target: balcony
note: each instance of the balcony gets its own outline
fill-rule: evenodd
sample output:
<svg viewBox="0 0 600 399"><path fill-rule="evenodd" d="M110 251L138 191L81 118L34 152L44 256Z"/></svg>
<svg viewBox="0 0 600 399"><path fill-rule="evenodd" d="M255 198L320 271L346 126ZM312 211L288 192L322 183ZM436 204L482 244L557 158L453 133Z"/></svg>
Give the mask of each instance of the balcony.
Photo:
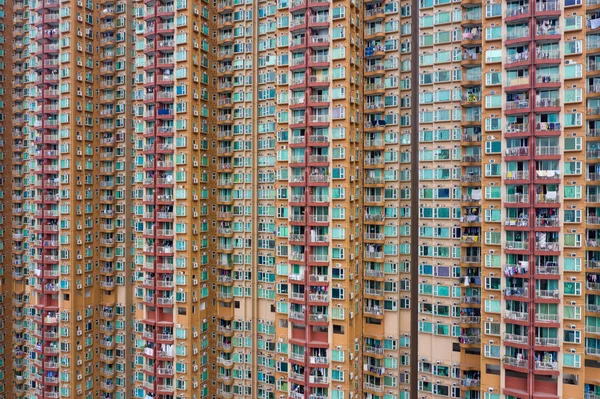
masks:
<svg viewBox="0 0 600 399"><path fill-rule="evenodd" d="M461 386L468 387L479 387L480 385L480 380L478 379L467 378L463 378L461 381Z"/></svg>
<svg viewBox="0 0 600 399"><path fill-rule="evenodd" d="M523 5L513 6L509 6L505 14L506 18L513 18L517 17L526 16L530 14L530 11L529 4L525 4Z"/></svg>
<svg viewBox="0 0 600 399"><path fill-rule="evenodd" d="M460 335L459 340L460 344L467 345L476 345L481 343L481 336L477 335Z"/></svg>
<svg viewBox="0 0 600 399"><path fill-rule="evenodd" d="M535 370L544 371L558 371L558 364L557 362L547 361L537 361L536 359L535 364Z"/></svg>
<svg viewBox="0 0 600 399"><path fill-rule="evenodd" d="M510 171L506 173L505 178L507 180L525 180L529 179L529 172L527 171Z"/></svg>
<svg viewBox="0 0 600 399"><path fill-rule="evenodd" d="M479 174L467 174L469 175L465 175L461 176L461 182L464 183L480 183L481 181L481 175Z"/></svg>
<svg viewBox="0 0 600 399"><path fill-rule="evenodd" d="M328 358L323 356L310 356L309 359L310 363L312 364L327 365L328 363Z"/></svg>
<svg viewBox="0 0 600 399"><path fill-rule="evenodd" d="M529 36L530 32L528 27L518 27L511 29L507 29L506 36L505 40L509 41L521 39L530 37Z"/></svg>
<svg viewBox="0 0 600 399"><path fill-rule="evenodd" d="M519 297L526 298L529 296L528 287L507 287L505 290L505 295L511 297Z"/></svg>
<svg viewBox="0 0 600 399"><path fill-rule="evenodd" d="M559 321L559 315L557 314L543 313L536 313L535 317L535 321L537 322L552 323L558 323Z"/></svg>
<svg viewBox="0 0 600 399"><path fill-rule="evenodd" d="M309 321L314 322L328 322L329 320L329 314L319 313L317 314L309 314Z"/></svg>
<svg viewBox="0 0 600 399"><path fill-rule="evenodd" d="M503 359L503 364L509 366L521 368L527 368L527 363L528 363L527 359L513 357L509 356L505 356Z"/></svg>
<svg viewBox="0 0 600 399"><path fill-rule="evenodd" d="M528 343L528 336L526 335L519 335L515 334L505 333L504 335L504 339L506 342L518 344L527 345Z"/></svg>
<svg viewBox="0 0 600 399"><path fill-rule="evenodd" d="M542 251L547 252L545 251L555 252L560 251L560 247L558 242L547 242L543 243L537 242L536 245L536 251Z"/></svg>
<svg viewBox="0 0 600 399"><path fill-rule="evenodd" d="M506 129L506 133L510 134L511 133L528 133L529 131L529 124L527 123L508 123ZM528 84L528 79L527 77L527 82L524 84ZM515 80L517 79L512 79Z"/></svg>
<svg viewBox="0 0 600 399"><path fill-rule="evenodd" d="M305 312L294 311L290 311L289 316L292 319L297 320L304 321L305 317Z"/></svg>
<svg viewBox="0 0 600 399"><path fill-rule="evenodd" d="M548 12L560 12L561 10L561 5L559 0L542 0L544 1L540 1L536 2L536 14Z"/></svg>
<svg viewBox="0 0 600 399"><path fill-rule="evenodd" d="M525 241L510 241L506 240L504 245L505 249L514 250L528 250L529 248L529 242Z"/></svg>
<svg viewBox="0 0 600 399"><path fill-rule="evenodd" d="M546 299L559 299L559 297L560 293L558 289L554 290L536 290L536 296L537 298Z"/></svg>
<svg viewBox="0 0 600 399"><path fill-rule="evenodd" d="M548 338L536 337L535 340L535 345L544 346L558 346L559 342L558 338Z"/></svg>
<svg viewBox="0 0 600 399"><path fill-rule="evenodd" d="M558 217L542 218L537 218L536 216L536 226L539 227L559 227L560 223Z"/></svg>
<svg viewBox="0 0 600 399"><path fill-rule="evenodd" d="M508 194L505 199L505 203L518 204L524 203L528 204L529 202L529 195L527 194Z"/></svg>
<svg viewBox="0 0 600 399"><path fill-rule="evenodd" d="M461 263L474 264L480 264L481 262L481 257L479 256L462 256L461 261Z"/></svg>
<svg viewBox="0 0 600 399"><path fill-rule="evenodd" d="M522 312L516 311L506 310L504 315L506 319L517 321L528 321L528 313L526 312Z"/></svg>
<svg viewBox="0 0 600 399"><path fill-rule="evenodd" d="M509 111L516 110L525 110L529 108L529 102L528 98L523 100L513 101L507 101L505 104L505 110Z"/></svg>
<svg viewBox="0 0 600 399"><path fill-rule="evenodd" d="M369 250L364 252L364 257L367 259L383 259L384 257L384 253L383 251Z"/></svg>
<svg viewBox="0 0 600 399"><path fill-rule="evenodd" d="M557 203L560 202L560 198L554 191L553 193L549 192L545 194L537 194L536 197L536 203L547 204Z"/></svg>
<svg viewBox="0 0 600 399"><path fill-rule="evenodd" d="M529 154L529 147L525 146L520 146L522 147L512 147L508 148L505 150L505 154L507 157L511 157L526 156Z"/></svg>
<svg viewBox="0 0 600 399"><path fill-rule="evenodd" d="M383 316L383 310L378 306L365 306L364 309L364 313L368 315Z"/></svg>
<svg viewBox="0 0 600 399"><path fill-rule="evenodd" d="M376 392L383 392L384 387L381 385L380 385L373 383L368 382L364 382L364 387L367 391L368 390Z"/></svg>
<svg viewBox="0 0 600 399"><path fill-rule="evenodd" d="M586 288L591 291L600 291L600 283L596 282L592 282L588 281L587 283L586 281Z"/></svg>
<svg viewBox="0 0 600 399"><path fill-rule="evenodd" d="M460 316L460 323L463 324L479 324L481 320L481 317L479 316Z"/></svg>
<svg viewBox="0 0 600 399"><path fill-rule="evenodd" d="M304 301L305 299L305 295L304 293L296 292L291 292L289 295L289 299L293 300Z"/></svg>

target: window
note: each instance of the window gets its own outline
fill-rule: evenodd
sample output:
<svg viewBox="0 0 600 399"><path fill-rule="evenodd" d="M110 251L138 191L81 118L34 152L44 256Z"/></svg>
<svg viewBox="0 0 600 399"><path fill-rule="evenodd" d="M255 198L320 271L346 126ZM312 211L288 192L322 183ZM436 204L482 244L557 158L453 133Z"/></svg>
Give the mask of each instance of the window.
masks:
<svg viewBox="0 0 600 399"><path fill-rule="evenodd" d="M486 50L485 55L485 59L486 63L494 63L501 62L502 60L502 50L500 49L496 49L492 50Z"/></svg>
<svg viewBox="0 0 600 399"><path fill-rule="evenodd" d="M563 356L563 364L565 367L580 368L581 366L581 355L568 353L564 353Z"/></svg>
<svg viewBox="0 0 600 399"><path fill-rule="evenodd" d="M502 144L501 141L486 141L485 144L485 150L487 154L492 154L501 153Z"/></svg>
<svg viewBox="0 0 600 399"><path fill-rule="evenodd" d="M566 79L570 79L581 78L582 76L582 64L572 64L570 65L565 65L564 68L564 78Z"/></svg>
<svg viewBox="0 0 600 399"><path fill-rule="evenodd" d="M485 345L484 348L484 355L485 357L494 358L500 358L500 346L492 345Z"/></svg>
<svg viewBox="0 0 600 399"><path fill-rule="evenodd" d="M577 306L564 306L564 310L563 315L564 313L564 319L577 320L581 320L581 307Z"/></svg>
<svg viewBox="0 0 600 399"><path fill-rule="evenodd" d="M564 150L567 151L580 151L582 148L582 138L580 137L566 137L564 140Z"/></svg>

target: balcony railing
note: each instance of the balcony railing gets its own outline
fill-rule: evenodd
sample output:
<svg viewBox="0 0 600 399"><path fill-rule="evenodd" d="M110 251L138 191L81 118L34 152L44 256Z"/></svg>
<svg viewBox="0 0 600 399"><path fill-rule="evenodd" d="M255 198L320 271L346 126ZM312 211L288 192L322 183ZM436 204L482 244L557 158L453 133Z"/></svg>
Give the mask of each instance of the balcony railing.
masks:
<svg viewBox="0 0 600 399"><path fill-rule="evenodd" d="M558 370L558 364L557 362L547 361L535 361L535 369L538 370L549 370L553 371Z"/></svg>
<svg viewBox="0 0 600 399"><path fill-rule="evenodd" d="M514 320L519 321L527 321L528 319L528 313L526 312L522 312L516 311L506 310L504 315L506 319Z"/></svg>
<svg viewBox="0 0 600 399"><path fill-rule="evenodd" d="M523 38L529 36L529 28L527 27L517 27L519 28L514 28L507 31L506 36L506 40L513 40Z"/></svg>
<svg viewBox="0 0 600 399"><path fill-rule="evenodd" d="M558 314L540 313L536 313L535 318L536 321L541 322L558 322L559 320L559 316Z"/></svg>
<svg viewBox="0 0 600 399"><path fill-rule="evenodd" d="M528 344L528 336L526 335L519 335L515 334L505 333L504 338L505 341L507 342L519 344Z"/></svg>
<svg viewBox="0 0 600 399"><path fill-rule="evenodd" d="M536 345L547 346L558 346L559 342L558 338L550 338L536 337L535 340Z"/></svg>
<svg viewBox="0 0 600 399"><path fill-rule="evenodd" d="M520 250L527 250L529 247L529 242L523 241L505 241L505 248L507 249Z"/></svg>
<svg viewBox="0 0 600 399"><path fill-rule="evenodd" d="M508 17L516 17L516 16L528 14L530 11L528 3L523 5L515 6L509 6L507 9L505 16Z"/></svg>
<svg viewBox="0 0 600 399"><path fill-rule="evenodd" d="M511 357L512 356L505 356L503 359L503 364L505 365L522 368L526 368L527 366L527 359Z"/></svg>
<svg viewBox="0 0 600 399"><path fill-rule="evenodd" d="M536 3L536 12L555 11L560 11L561 9L560 1L558 0L545 0L537 2Z"/></svg>

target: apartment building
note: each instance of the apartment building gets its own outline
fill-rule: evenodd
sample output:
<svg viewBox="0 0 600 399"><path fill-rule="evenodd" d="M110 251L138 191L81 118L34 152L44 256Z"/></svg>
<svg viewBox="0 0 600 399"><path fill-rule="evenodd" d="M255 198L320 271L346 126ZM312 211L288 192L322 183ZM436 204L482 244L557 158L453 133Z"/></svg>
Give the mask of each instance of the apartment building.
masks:
<svg viewBox="0 0 600 399"><path fill-rule="evenodd" d="M0 46L0 80L1 84L0 93L0 193L1 197L0 202L0 237L0 270L2 277L0 284L0 334L3 343L1 347L0 364L5 370L13 370L13 360L10 349L13 322L18 318L23 315L13 311L11 295L13 279L11 260L12 254L12 245L7 239L12 239L11 234L13 203L11 195L12 160L11 156L14 146L11 134L10 89L12 74L10 58L11 54L11 43L13 39L13 33L10 28L14 10L3 3L0 7L0 23L2 27L0 34L4 41ZM10 391L10 386L13 380L13 372L3 372L0 378L0 395ZM20 204L14 204L18 210Z"/></svg>
<svg viewBox="0 0 600 399"><path fill-rule="evenodd" d="M479 321L477 309L472 309L468 298L480 295L477 289L463 289L458 283L460 279L475 279L478 274L467 262L478 249L477 230L471 223L470 218L463 218L463 213L468 214L470 204L461 207L463 201L469 202L469 197L481 190L481 182L471 177L481 162L479 147L470 145L466 138L474 134L480 109L462 103L463 96L470 91L463 76L470 73L462 67L461 24L477 11L464 8L458 3L447 1L422 1L419 8L419 106L418 144L419 172L418 181L419 211L419 228L411 233L419 235L418 254L418 281L413 282L413 289L418 289L419 296L418 307L419 353L417 358L419 374L419 392L456 397L469 396L463 390L470 388L461 385L461 377L466 378L477 371L466 368L461 371L461 362L469 360L469 347L480 347L477 338ZM478 363L477 354L473 360Z"/></svg>
<svg viewBox="0 0 600 399"><path fill-rule="evenodd" d="M582 166L594 160L582 151L592 143L587 141L583 119L586 114L583 93L587 91L584 74L585 57L583 47L590 17L579 2L509 2L503 8L488 4L482 19L481 71L482 141L484 145L481 177L485 191L482 198L481 243L483 291L481 300L482 356L481 375L483 387L511 398L539 392L557 397L578 397L592 389L597 360L588 354L586 342L593 333L585 326L594 319L593 314L585 313L585 304L592 292L585 278L594 275L581 269L588 252L580 238L593 233L587 224L594 219L580 220L578 208L589 214L594 208L587 208L583 195L574 194L587 185Z"/></svg>
<svg viewBox="0 0 600 399"><path fill-rule="evenodd" d="M537 397L594 398L600 395L600 310L597 243L600 220L598 116L600 3L594 0L487 1L476 0L366 1L344 0L214 1L162 0L116 1L37 0L0 4L2 28L0 201L2 337L0 395L18 398L100 397L104 399L142 398L391 399L425 398L504 399Z"/></svg>

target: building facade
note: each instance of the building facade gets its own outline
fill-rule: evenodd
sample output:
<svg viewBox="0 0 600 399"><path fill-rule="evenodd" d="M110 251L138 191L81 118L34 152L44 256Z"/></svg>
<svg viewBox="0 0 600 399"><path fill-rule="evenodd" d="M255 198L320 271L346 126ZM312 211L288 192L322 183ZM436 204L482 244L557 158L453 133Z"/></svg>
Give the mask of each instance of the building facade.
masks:
<svg viewBox="0 0 600 399"><path fill-rule="evenodd" d="M0 283L0 396L7 398L136 398L395 399L447 397L469 399L557 398L590 399L600 397L600 296L598 236L600 222L598 117L600 4L595 0L486 1L210 0L31 0L0 3L0 261L2 276Z"/></svg>

